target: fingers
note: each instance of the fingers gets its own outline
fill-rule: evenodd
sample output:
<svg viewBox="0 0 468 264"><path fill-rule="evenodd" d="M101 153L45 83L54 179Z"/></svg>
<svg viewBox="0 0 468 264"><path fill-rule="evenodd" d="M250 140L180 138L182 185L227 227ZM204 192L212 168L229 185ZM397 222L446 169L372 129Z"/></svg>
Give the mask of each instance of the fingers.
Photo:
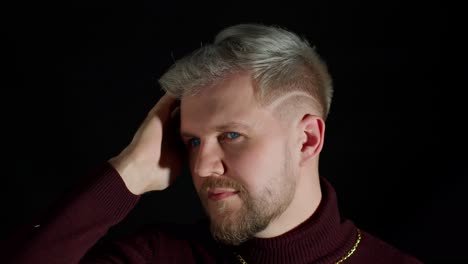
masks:
<svg viewBox="0 0 468 264"><path fill-rule="evenodd" d="M171 114L171 118L175 118L176 116L180 115L180 106L176 106L172 112Z"/></svg>
<svg viewBox="0 0 468 264"><path fill-rule="evenodd" d="M158 103L159 105L159 103L164 104L169 104L175 101L177 101L177 98L167 93L163 95L160 99Z"/></svg>
<svg viewBox="0 0 468 264"><path fill-rule="evenodd" d="M179 100L175 97L166 93L167 94L163 95L153 108L150 110L149 115L156 115L160 118L163 123L167 121L170 117L175 115L175 114L178 110L180 104L180 100Z"/></svg>
<svg viewBox="0 0 468 264"><path fill-rule="evenodd" d="M155 109L161 109L168 108L176 102L177 102L177 98L171 95L166 93L161 97L153 108L152 110Z"/></svg>

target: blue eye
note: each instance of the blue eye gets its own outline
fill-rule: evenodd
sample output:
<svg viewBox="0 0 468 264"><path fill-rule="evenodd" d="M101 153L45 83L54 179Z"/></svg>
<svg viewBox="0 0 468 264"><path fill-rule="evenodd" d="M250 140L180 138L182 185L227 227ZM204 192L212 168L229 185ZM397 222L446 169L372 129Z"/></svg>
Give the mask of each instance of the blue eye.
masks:
<svg viewBox="0 0 468 264"><path fill-rule="evenodd" d="M193 138L195 139L190 139L189 143L191 147L195 147L199 145L200 145L200 139Z"/></svg>
<svg viewBox="0 0 468 264"><path fill-rule="evenodd" d="M228 133L224 133L221 139L222 140L233 140L241 136L239 133L233 132L226 132ZM188 140L188 145L192 148L194 148L200 145L201 143L200 139L196 138L190 138L192 139Z"/></svg>
<svg viewBox="0 0 468 264"><path fill-rule="evenodd" d="M234 139L240 136L240 134L235 132L228 132L227 134L229 139Z"/></svg>

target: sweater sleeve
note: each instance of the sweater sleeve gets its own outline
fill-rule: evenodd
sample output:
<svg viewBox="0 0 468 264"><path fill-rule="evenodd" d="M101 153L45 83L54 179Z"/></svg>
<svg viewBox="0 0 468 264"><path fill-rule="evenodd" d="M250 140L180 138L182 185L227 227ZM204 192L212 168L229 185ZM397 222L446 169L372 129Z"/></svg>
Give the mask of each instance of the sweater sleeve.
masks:
<svg viewBox="0 0 468 264"><path fill-rule="evenodd" d="M110 164L106 162L96 168L69 194L61 200L59 204L38 222L17 233L22 235L15 235L11 238L18 240L13 249L7 263L21 264L26 263L46 264L59 263L70 264L79 263L86 254L107 231L126 217L129 212L134 208L140 197L129 192L118 173ZM145 259L145 252L141 252L141 260Z"/></svg>

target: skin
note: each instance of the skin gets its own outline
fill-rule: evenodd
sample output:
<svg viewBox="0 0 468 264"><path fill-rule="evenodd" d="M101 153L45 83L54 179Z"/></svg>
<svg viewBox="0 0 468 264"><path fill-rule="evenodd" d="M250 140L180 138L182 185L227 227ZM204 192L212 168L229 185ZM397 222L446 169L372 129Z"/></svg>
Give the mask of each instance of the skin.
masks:
<svg viewBox="0 0 468 264"><path fill-rule="evenodd" d="M281 97L265 107L261 107L254 99L254 90L249 73L231 75L222 82L212 86L204 87L197 96L183 97L180 105L181 135L186 147L186 151L194 184L211 222L211 230L215 237L226 243L237 244L251 237L268 238L281 235L297 226L309 218L319 205L321 197L318 169L318 160L323 144L325 124L322 118L308 110L300 110L288 121L278 120L277 109L288 103L289 98ZM172 176L180 172L180 155L170 152L171 147L168 129L171 118L171 113L178 107L175 98L165 95L152 110L136 134L131 144L118 156L110 160L132 193L139 194L153 190L162 190L169 186ZM219 200L210 199L210 193L225 193L233 195ZM242 229L245 223L255 222L255 219L265 220L247 231ZM242 123L246 126L233 126L230 122ZM238 235L229 236L230 232Z"/></svg>

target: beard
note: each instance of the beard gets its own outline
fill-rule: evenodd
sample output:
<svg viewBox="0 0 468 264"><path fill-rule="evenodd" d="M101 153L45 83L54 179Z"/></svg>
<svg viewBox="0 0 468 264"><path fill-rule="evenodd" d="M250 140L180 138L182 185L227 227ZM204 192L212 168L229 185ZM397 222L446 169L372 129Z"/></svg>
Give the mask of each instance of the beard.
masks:
<svg viewBox="0 0 468 264"><path fill-rule="evenodd" d="M210 230L213 237L216 241L229 245L238 245L251 238L256 234L267 228L271 221L277 218L288 208L294 197L296 184L294 175L289 158L286 154L284 163L279 174L272 177L267 186L258 194L254 198L243 185L229 178L213 177L207 179L198 191L203 206L210 219ZM237 191L237 195L241 202L240 208L236 210L229 207L230 202L225 199L216 202L216 211L217 217L213 216L214 212L210 212L207 191L210 188L231 188Z"/></svg>

